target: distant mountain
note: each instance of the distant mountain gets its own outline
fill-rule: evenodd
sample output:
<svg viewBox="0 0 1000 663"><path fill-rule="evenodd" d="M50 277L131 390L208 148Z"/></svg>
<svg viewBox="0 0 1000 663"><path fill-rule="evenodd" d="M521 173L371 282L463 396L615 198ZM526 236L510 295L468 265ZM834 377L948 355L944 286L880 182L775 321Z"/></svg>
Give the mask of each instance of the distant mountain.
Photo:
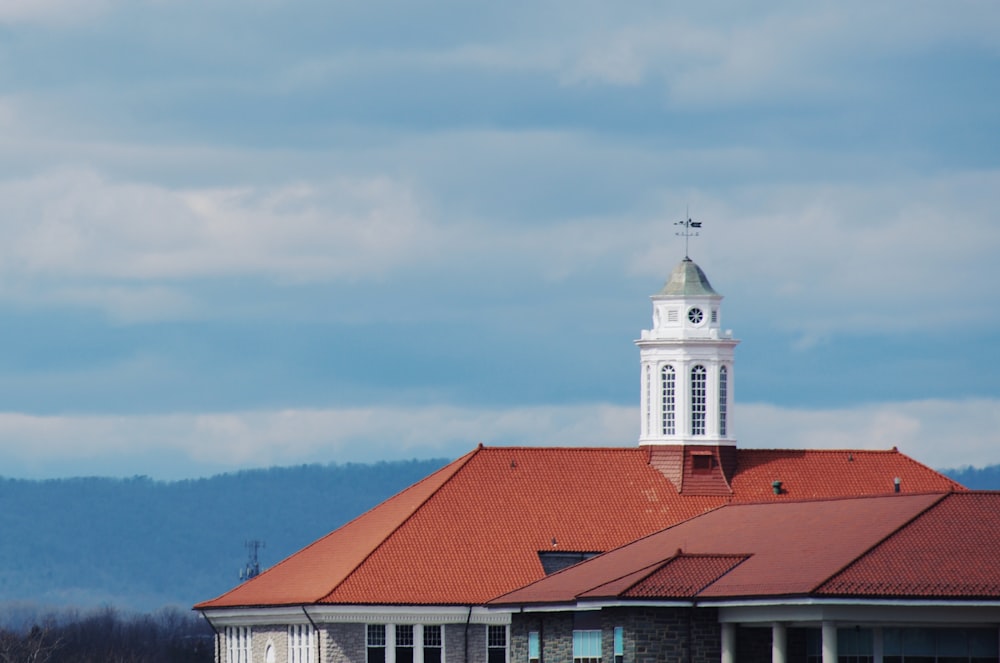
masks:
<svg viewBox="0 0 1000 663"><path fill-rule="evenodd" d="M970 489L979 490L1000 490L1000 465L994 465L981 468L968 467L956 469L941 470L941 472Z"/></svg>
<svg viewBox="0 0 1000 663"><path fill-rule="evenodd" d="M188 608L195 602L211 598L237 585L248 558L246 540L265 541L259 557L262 567L270 566L446 464L446 459L371 464L313 465L246 471L196 480L163 483L142 476L129 479L83 478L38 481L0 478L0 603L25 602L56 606L114 606L125 609L152 610L168 604Z"/></svg>
<svg viewBox="0 0 1000 663"><path fill-rule="evenodd" d="M196 602L213 597L237 585L248 557L245 541L264 540L259 559L263 567L270 566L446 464L446 459L371 464L313 465L246 471L196 480L162 483L142 476L129 479L84 478L38 481L0 478L0 603L33 603L59 607L112 605L119 608L149 611L171 604L186 609ZM944 471L947 475L973 489L1000 489L1000 465Z"/></svg>

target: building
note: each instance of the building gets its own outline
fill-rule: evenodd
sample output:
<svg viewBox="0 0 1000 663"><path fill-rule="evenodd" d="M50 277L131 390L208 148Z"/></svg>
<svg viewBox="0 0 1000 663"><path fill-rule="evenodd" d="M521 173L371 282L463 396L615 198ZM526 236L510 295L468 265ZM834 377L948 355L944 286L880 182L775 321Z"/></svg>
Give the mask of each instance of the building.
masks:
<svg viewBox="0 0 1000 663"><path fill-rule="evenodd" d="M637 342L640 354L640 445L604 448L480 447L226 594L196 606L219 632L217 658L219 662L430 663L506 663L511 660L512 611L488 602L568 566L723 506L762 502L957 491L963 487L897 451L738 449L732 417L735 338L722 328L721 298L697 264L685 257L653 300L653 324Z"/></svg>
<svg viewBox="0 0 1000 663"><path fill-rule="evenodd" d="M999 661L1000 653L1000 493L960 492L727 505L556 573L492 601L488 604L512 613L513 661L670 661L759 663L956 661Z"/></svg>

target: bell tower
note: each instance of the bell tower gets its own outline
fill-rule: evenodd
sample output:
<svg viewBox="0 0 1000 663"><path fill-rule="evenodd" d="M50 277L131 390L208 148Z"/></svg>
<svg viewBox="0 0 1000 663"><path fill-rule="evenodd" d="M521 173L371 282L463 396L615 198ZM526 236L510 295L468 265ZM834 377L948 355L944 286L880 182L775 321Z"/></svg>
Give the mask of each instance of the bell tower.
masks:
<svg viewBox="0 0 1000 663"><path fill-rule="evenodd" d="M653 304L653 329L643 330L638 341L641 365L641 423L640 444L691 444L736 445L731 408L734 382L734 350L739 341L732 338L732 331L721 331L721 295L714 290L702 269L689 258L685 258L674 269L661 291L651 297Z"/></svg>
<svg viewBox="0 0 1000 663"><path fill-rule="evenodd" d="M653 296L653 323L651 329L643 330L637 343L641 362L640 431L639 444L651 448L651 460L685 493L684 485L700 485L711 494L728 487L729 466L734 463L736 442L732 413L734 386L734 350L739 341L721 327L721 295L713 289L703 270L686 256L674 269L663 288ZM722 481L721 485L709 486L710 475Z"/></svg>

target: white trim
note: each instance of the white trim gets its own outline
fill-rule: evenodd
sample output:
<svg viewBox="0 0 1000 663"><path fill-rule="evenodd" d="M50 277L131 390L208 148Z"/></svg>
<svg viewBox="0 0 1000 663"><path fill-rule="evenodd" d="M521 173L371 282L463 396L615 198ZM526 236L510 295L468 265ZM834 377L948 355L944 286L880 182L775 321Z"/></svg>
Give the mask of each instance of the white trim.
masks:
<svg viewBox="0 0 1000 663"><path fill-rule="evenodd" d="M203 609L203 613L218 627L261 624L308 624L310 617L316 624L337 623L388 624L461 624L465 623L503 625L509 624L513 609L488 608L476 606L471 609L467 606L428 606L322 605L309 604L293 606L245 608ZM303 611L303 607L308 613L308 617Z"/></svg>
<svg viewBox="0 0 1000 663"><path fill-rule="evenodd" d="M607 608L630 607L697 607L693 601L645 601L641 602L623 601L610 601L610 600L571 604L548 604L522 605L512 608L502 608L515 613L577 612L588 611L595 611ZM500 608L493 608L499 611Z"/></svg>

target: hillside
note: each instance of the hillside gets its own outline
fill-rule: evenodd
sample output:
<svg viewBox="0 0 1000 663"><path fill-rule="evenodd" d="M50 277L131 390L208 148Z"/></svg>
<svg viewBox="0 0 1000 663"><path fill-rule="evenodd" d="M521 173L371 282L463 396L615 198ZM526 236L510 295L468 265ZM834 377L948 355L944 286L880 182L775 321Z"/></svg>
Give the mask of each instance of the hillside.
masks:
<svg viewBox="0 0 1000 663"><path fill-rule="evenodd" d="M445 459L372 464L316 465L248 471L189 481L161 482L142 477L128 479L84 478L39 481L0 479L0 602L29 602L60 606L94 606L106 604L128 609L151 610L168 604L188 608L194 603L219 594L239 582L239 572L247 563L246 540L254 539L266 542L258 557L263 568L273 564L445 464Z"/></svg>
<svg viewBox="0 0 1000 663"><path fill-rule="evenodd" d="M25 602L59 606L113 605L124 609L151 610L171 604L187 609L195 602L216 596L239 582L239 571L248 562L245 541L254 539L266 542L259 556L263 568L273 564L442 466L445 459L372 464L314 465L247 471L190 481L161 482L142 477L128 479L82 478L40 481L0 479L0 603ZM971 489L1000 489L1000 465L944 471Z"/></svg>

